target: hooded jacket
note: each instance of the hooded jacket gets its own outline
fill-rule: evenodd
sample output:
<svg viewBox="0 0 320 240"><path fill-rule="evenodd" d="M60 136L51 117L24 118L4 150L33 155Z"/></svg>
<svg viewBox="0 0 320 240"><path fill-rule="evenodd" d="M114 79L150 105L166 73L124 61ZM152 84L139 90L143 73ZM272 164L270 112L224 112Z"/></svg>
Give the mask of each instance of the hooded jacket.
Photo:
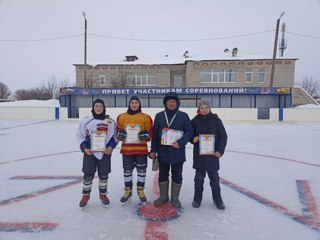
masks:
<svg viewBox="0 0 320 240"><path fill-rule="evenodd" d="M153 136L151 144L151 152L157 153L159 161L168 164L172 164L181 163L186 161L185 150L185 146L190 140L193 135L193 130L189 117L185 112L179 111L180 101L179 96L174 92L169 92L164 96L163 102L165 110L156 114L154 121L153 132ZM169 124L175 115L175 117L169 129L179 130L183 132L182 138L177 141L179 148L175 148L169 145L161 145L162 130L169 127L166 120L164 111L167 113L168 120ZM166 102L171 99L175 99L177 102L177 106L175 109L171 110L166 107Z"/></svg>
<svg viewBox="0 0 320 240"><path fill-rule="evenodd" d="M200 134L215 134L215 151L219 152L223 156L226 146L228 137L223 124L221 120L217 114L210 113L206 115L199 114L194 117L191 121L192 126L194 130L193 138L192 139ZM193 156L193 169L205 169L208 171L218 171L220 168L219 158L215 157L211 155L199 155L199 141L194 143Z"/></svg>

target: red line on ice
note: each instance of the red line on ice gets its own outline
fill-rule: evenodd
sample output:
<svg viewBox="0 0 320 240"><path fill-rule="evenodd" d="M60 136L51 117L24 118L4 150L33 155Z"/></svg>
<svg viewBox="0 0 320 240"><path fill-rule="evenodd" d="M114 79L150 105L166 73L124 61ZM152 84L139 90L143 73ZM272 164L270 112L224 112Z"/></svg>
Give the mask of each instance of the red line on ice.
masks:
<svg viewBox="0 0 320 240"><path fill-rule="evenodd" d="M300 180L301 183L304 190L305 195L306 199L306 205L307 203L309 218L312 219L310 220L315 222L319 221L319 214L317 208L316 201L313 195L310 187L307 180Z"/></svg>
<svg viewBox="0 0 320 240"><path fill-rule="evenodd" d="M79 179L79 177L73 177L74 180L73 181L61 184L51 187L47 188L42 190L36 191L22 195L12 198L0 201L0 207L18 202L32 198L37 197L44 194L58 190L77 184L82 182L82 179ZM32 178L30 178L26 176L19 176L15 179L24 179L30 180L31 179L43 179L42 176L38 176L41 178L37 178L37 176L32 176ZM46 179L55 179L53 176L47 176ZM57 179L64 179L59 176L56 179ZM22 178L22 177L26 177L27 178ZM14 177L11 179L14 179Z"/></svg>
<svg viewBox="0 0 320 240"><path fill-rule="evenodd" d="M144 235L144 239L147 240L168 240L168 232L167 234L166 229L167 223L165 222L151 221L147 221L145 226ZM159 196L158 180L158 176L159 172L157 171L154 176L153 183L153 193L155 196Z"/></svg>
<svg viewBox="0 0 320 240"><path fill-rule="evenodd" d="M320 221L317 221L311 220L286 208L281 205L271 201L255 193L248 190L229 181L223 178L221 178L221 183L244 195L249 197L254 200L260 203L279 211L280 212L286 215L291 217L294 220L317 231L320 231Z"/></svg>
<svg viewBox="0 0 320 240"><path fill-rule="evenodd" d="M58 224L57 223L39 222L18 222L12 223L4 222L0 222L0 231L7 232L14 232L18 231L27 232L31 232L50 231L54 229L55 229Z"/></svg>

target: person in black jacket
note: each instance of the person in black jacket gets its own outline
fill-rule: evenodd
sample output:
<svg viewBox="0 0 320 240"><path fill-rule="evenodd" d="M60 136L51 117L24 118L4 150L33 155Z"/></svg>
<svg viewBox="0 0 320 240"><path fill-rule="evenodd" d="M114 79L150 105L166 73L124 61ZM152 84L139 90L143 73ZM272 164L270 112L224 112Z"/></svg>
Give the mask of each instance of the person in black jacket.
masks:
<svg viewBox="0 0 320 240"><path fill-rule="evenodd" d="M193 155L193 168L196 170L194 180L194 197L192 205L195 208L199 208L201 204L203 191L204 180L207 173L210 180L210 184L214 203L219 210L224 210L225 206L221 197L218 170L219 172L220 166L219 159L224 153L227 142L227 134L221 120L217 115L212 113L211 110L210 102L204 100L199 102L198 109L198 114L191 121L194 131L194 135L191 142L194 144Z"/></svg>
<svg viewBox="0 0 320 240"><path fill-rule="evenodd" d="M182 183L182 177L183 165L186 160L185 151L185 146L191 139L193 135L193 129L189 117L185 112L179 111L180 102L179 97L175 92L169 92L164 97L163 102L165 110L156 114L154 121L153 132L153 136L151 144L151 150L150 157L153 158L158 157L159 163L159 178L158 180L160 192L160 197L154 201L154 205L161 205L169 201L168 191L169 189L169 172L171 167L171 177L172 181L171 188L171 205L175 208L180 208L181 204L179 200L179 196Z"/></svg>

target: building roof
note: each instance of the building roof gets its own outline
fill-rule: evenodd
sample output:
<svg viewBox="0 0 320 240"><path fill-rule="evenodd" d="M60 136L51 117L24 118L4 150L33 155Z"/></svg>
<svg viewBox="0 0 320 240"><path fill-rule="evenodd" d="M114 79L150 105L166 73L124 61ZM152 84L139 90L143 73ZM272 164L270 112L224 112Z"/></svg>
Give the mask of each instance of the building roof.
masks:
<svg viewBox="0 0 320 240"><path fill-rule="evenodd" d="M102 62L94 64L88 64L92 66L101 65L151 65L180 64L184 64L188 61L206 61L210 60L215 61L228 61L251 60L272 60L272 56L262 56L238 53L237 56L233 57L232 52L224 52L217 54L207 53L195 55L189 54L189 57L184 57L184 54L181 54L181 56L172 56L164 54L163 56L152 56L154 57L139 55L130 55L136 57L135 61L127 61L126 55L121 58L113 58L107 59ZM277 57L277 59L284 59L297 60L298 58ZM73 64L76 66L82 65L84 64Z"/></svg>

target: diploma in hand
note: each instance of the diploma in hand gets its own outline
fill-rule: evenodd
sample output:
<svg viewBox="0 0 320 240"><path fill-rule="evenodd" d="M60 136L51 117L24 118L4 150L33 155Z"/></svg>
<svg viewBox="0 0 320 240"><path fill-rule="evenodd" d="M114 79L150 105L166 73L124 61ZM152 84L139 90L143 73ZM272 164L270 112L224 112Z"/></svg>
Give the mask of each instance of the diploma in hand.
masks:
<svg viewBox="0 0 320 240"><path fill-rule="evenodd" d="M126 124L125 129L127 133L127 136L125 140L125 143L129 144L132 143L140 143L140 141L138 137L138 134L141 130L141 128L139 124Z"/></svg>
<svg viewBox="0 0 320 240"><path fill-rule="evenodd" d="M162 130L161 141L161 145L173 145L171 144L182 138L183 134L183 132L181 131L168 128L163 128Z"/></svg>
<svg viewBox="0 0 320 240"><path fill-rule="evenodd" d="M91 150L94 152L104 152L105 150L105 144L106 132L102 131L92 131L91 136Z"/></svg>
<svg viewBox="0 0 320 240"><path fill-rule="evenodd" d="M200 134L199 137L199 154L202 155L212 155L214 153L215 149L214 150L215 140L215 135L211 134Z"/></svg>

